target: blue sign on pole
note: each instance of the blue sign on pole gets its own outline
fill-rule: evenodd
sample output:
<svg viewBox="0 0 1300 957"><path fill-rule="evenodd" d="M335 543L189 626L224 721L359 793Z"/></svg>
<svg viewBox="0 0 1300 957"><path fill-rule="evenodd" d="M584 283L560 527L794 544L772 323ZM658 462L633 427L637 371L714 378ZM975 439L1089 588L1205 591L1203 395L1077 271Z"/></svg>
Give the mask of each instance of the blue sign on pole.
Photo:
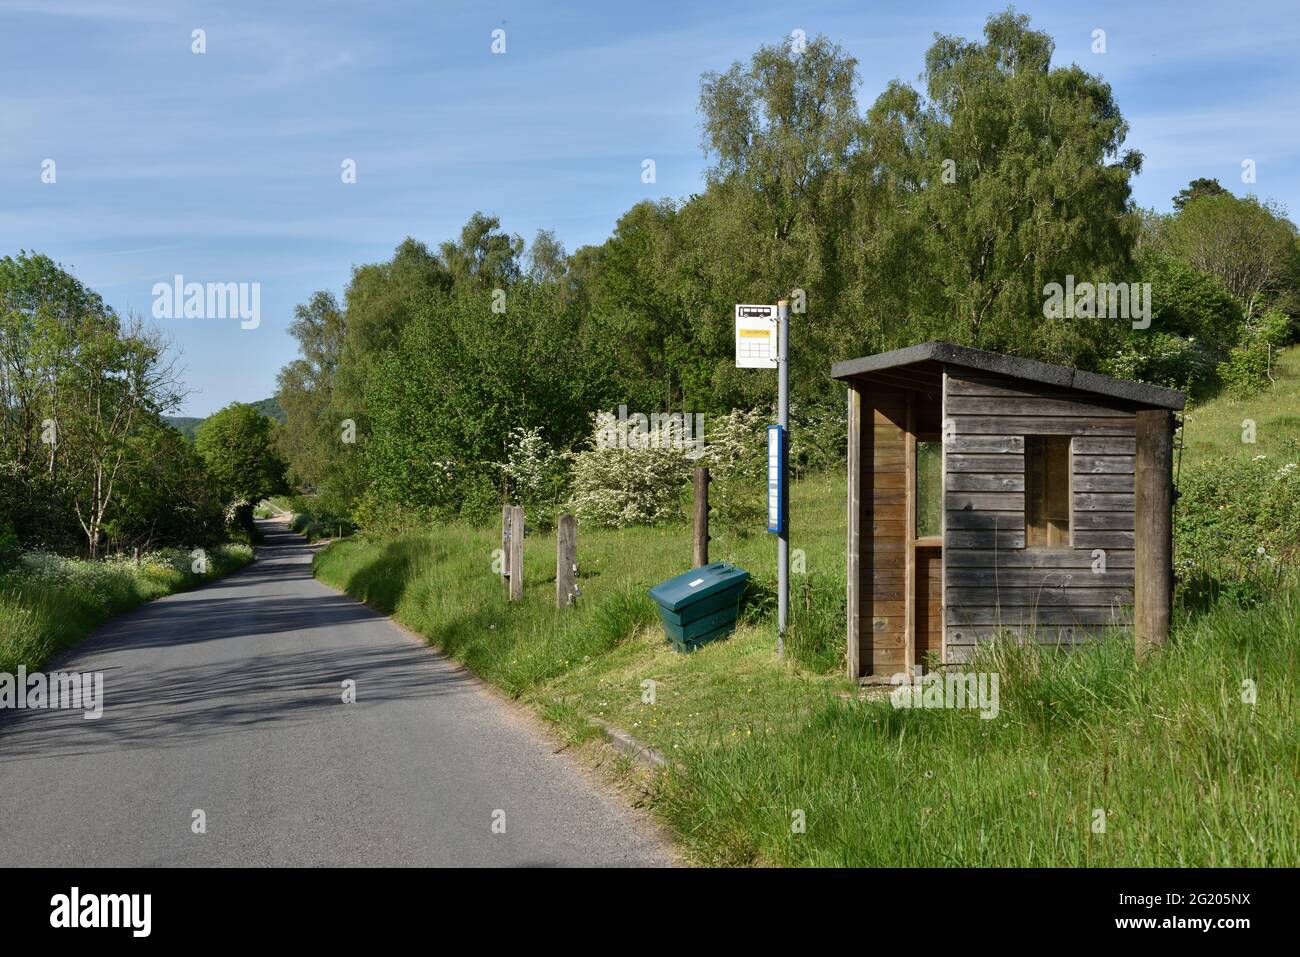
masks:
<svg viewBox="0 0 1300 957"><path fill-rule="evenodd" d="M778 534L783 533L786 513L785 508L785 471L783 467L785 454L785 440L783 428L779 425L768 425L767 458L767 532Z"/></svg>

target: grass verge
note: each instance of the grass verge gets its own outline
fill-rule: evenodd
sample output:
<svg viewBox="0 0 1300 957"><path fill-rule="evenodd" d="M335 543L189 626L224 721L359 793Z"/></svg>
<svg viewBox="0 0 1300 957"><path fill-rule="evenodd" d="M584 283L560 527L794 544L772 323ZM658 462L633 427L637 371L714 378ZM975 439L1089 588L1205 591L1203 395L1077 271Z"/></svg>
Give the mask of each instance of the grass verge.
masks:
<svg viewBox="0 0 1300 957"><path fill-rule="evenodd" d="M771 539L720 534L711 557L737 562L759 574L740 628L731 638L682 657L667 647L646 590L688 561L691 536L685 527L579 532L581 602L573 609L555 610L552 536L528 538L524 601L511 606L492 564L495 535L458 524L390 540L347 539L317 554L316 575L397 618L487 679L538 710L574 741L593 736L588 717L601 717L669 756L675 766L652 784L649 803L699 862L728 865L1274 865L1300 862L1300 736L1297 731L1300 589L1282 588L1271 603L1248 610L1229 604L1181 621L1172 645L1139 667L1132 660L1131 639L1122 636L1068 653L1004 645L972 667L1000 675L1001 712L991 721L964 710L896 710L888 700L862 700L841 676L843 632L843 481L835 476L802 482L791 502L809 573L794 579L790 651L785 661L776 660L770 603ZM1247 679L1258 691L1254 705L1242 700ZM791 830L801 811L805 831ZM1100 811L1106 832L1094 832Z"/></svg>
<svg viewBox="0 0 1300 957"><path fill-rule="evenodd" d="M144 554L138 566L130 560L83 561L42 553L27 553L15 568L0 576L0 672L13 673L20 664L34 671L56 654L86 637L96 628L144 602L219 578L253 561L253 548L248 544L234 543L207 549L208 570L203 574L193 573L190 554L180 549Z"/></svg>

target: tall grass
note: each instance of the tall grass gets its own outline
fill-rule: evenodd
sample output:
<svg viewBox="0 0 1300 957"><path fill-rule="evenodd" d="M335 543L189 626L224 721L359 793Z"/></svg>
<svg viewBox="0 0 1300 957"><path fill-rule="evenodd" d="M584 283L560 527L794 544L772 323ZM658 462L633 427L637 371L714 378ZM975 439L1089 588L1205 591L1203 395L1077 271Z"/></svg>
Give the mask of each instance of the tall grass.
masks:
<svg viewBox="0 0 1300 957"><path fill-rule="evenodd" d="M191 572L191 557L183 550L171 550L143 555L140 564L123 560L93 562L42 554L25 556L17 567L0 576L0 672L13 673L20 664L32 671L112 618L144 602L222 576L254 560L252 547L244 544L230 544L207 549L208 569L203 575Z"/></svg>
<svg viewBox="0 0 1300 957"><path fill-rule="evenodd" d="M1246 611L1225 606L1186 626L1168 646L1138 666L1128 635L1069 651L1006 642L986 650L970 669L1000 674L1000 714L986 721L973 711L896 709L889 700L824 699L806 723L741 739L731 748L694 743L665 786L658 805L702 861L718 864L945 866L1294 866L1300 859L1300 738L1297 732L1297 660L1300 589L1291 587L1271 605ZM805 833L790 829L796 810L806 817Z"/></svg>

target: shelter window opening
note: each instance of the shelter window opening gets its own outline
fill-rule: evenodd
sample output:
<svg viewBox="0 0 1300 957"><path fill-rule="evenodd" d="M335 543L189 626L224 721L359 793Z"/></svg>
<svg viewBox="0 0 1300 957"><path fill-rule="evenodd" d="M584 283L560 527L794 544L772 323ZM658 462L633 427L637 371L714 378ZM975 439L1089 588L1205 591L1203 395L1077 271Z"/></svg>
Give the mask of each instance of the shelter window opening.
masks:
<svg viewBox="0 0 1300 957"><path fill-rule="evenodd" d="M1071 547L1071 438L1067 436L1025 436L1025 546Z"/></svg>

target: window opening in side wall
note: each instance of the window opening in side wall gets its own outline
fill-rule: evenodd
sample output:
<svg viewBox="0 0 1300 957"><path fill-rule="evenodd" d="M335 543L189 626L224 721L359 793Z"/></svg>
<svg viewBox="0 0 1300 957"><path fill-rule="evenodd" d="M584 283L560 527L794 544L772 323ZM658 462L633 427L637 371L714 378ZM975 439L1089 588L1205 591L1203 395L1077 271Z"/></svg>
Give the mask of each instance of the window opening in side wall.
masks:
<svg viewBox="0 0 1300 957"><path fill-rule="evenodd" d="M1067 436L1025 436L1025 522L1027 546L1069 547L1071 543L1071 438Z"/></svg>
<svg viewBox="0 0 1300 957"><path fill-rule="evenodd" d="M942 453L942 442L938 440L924 440L919 438L916 442L916 520L914 532L916 538L923 539L940 536L942 528L943 492Z"/></svg>

